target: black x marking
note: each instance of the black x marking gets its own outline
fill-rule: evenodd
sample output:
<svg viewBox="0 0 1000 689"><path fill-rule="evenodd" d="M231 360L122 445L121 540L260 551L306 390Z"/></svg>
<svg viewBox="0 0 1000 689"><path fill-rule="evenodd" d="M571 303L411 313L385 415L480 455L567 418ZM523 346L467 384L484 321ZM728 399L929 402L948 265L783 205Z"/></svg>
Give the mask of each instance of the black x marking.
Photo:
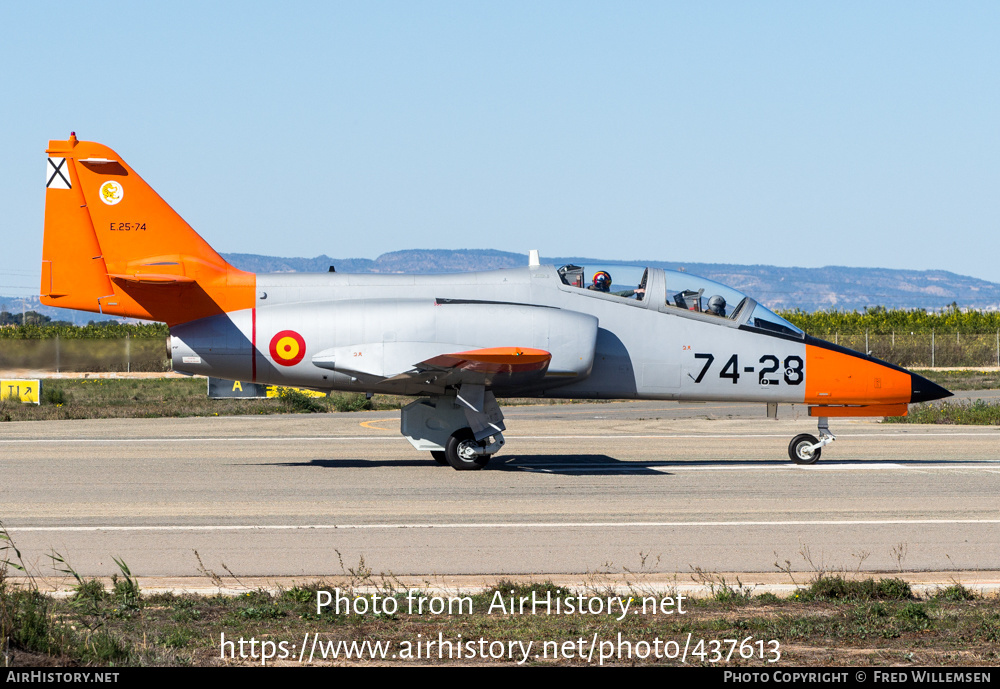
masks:
<svg viewBox="0 0 1000 689"><path fill-rule="evenodd" d="M64 157L57 166L50 157L48 160L49 165L53 168L53 172L47 182L46 188L50 187L56 176L61 178L69 189L71 188L71 184L68 178L63 173L61 169L67 160Z"/></svg>

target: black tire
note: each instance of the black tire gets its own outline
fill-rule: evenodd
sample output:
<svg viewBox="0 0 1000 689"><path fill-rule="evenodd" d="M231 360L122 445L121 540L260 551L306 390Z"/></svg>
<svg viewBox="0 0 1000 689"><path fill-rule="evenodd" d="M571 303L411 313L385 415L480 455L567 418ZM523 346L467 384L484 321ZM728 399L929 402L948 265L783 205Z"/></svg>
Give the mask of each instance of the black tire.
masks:
<svg viewBox="0 0 1000 689"><path fill-rule="evenodd" d="M821 448L815 449L810 457L803 452L804 446L814 444L818 442L817 438L809 434L799 434L792 439L788 448L789 457L796 464L808 465L816 463L819 459L821 455Z"/></svg>
<svg viewBox="0 0 1000 689"><path fill-rule="evenodd" d="M448 461L446 457L446 451L431 451L431 454L436 463L440 465L448 465Z"/></svg>
<svg viewBox="0 0 1000 689"><path fill-rule="evenodd" d="M447 445L445 453L445 457L448 463L455 469L461 471L482 469L490 460L490 455L475 456L471 459L465 459L459 453L460 446L464 443L474 441L474 437L470 429L466 428L455 432L450 438Z"/></svg>

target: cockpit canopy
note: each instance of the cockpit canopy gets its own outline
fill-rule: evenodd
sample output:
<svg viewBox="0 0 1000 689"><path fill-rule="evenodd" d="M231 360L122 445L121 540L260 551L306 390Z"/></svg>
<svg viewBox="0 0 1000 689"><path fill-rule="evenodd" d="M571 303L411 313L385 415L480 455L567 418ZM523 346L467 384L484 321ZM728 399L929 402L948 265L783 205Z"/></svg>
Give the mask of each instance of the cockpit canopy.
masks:
<svg viewBox="0 0 1000 689"><path fill-rule="evenodd" d="M558 273L563 283L570 286L582 288L628 298L643 299L645 292L648 269L642 267L622 265L600 265L585 267L569 264L558 269Z"/></svg>
<svg viewBox="0 0 1000 689"><path fill-rule="evenodd" d="M718 318L720 324L726 323L732 326L744 326L795 337L803 337L804 333L798 328L746 295L729 286L687 272L623 265L595 265L585 267L568 263L557 270L564 285L603 293L633 301L647 301L665 313L681 315L702 314ZM663 283L649 280L651 270L661 272L663 276ZM647 290L647 285L656 285L657 295Z"/></svg>
<svg viewBox="0 0 1000 689"><path fill-rule="evenodd" d="M803 336L802 331L770 310L735 289L709 279L679 271L663 270L666 283L666 304L681 309L714 315L756 328L796 336Z"/></svg>

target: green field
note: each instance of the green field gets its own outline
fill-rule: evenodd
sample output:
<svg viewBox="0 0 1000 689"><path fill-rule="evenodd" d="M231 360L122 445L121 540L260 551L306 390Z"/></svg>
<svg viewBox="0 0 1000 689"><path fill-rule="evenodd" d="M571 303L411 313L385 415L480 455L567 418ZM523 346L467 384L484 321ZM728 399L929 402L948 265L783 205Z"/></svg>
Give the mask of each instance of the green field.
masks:
<svg viewBox="0 0 1000 689"><path fill-rule="evenodd" d="M811 335L904 367L952 367L957 366L1000 367L1000 311L964 311L951 307L934 312L873 307L859 312L820 311L809 313L795 310L778 313ZM165 345L169 330L162 324L122 324L111 322L80 327L64 324L0 325L0 369L24 369L67 372L134 371L164 372L171 369Z"/></svg>

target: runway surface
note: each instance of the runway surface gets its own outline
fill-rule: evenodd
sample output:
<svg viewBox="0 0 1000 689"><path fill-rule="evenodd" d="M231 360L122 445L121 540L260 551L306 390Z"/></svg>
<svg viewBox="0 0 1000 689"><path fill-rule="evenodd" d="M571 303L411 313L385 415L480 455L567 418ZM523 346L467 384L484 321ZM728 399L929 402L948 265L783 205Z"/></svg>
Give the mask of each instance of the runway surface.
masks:
<svg viewBox="0 0 1000 689"><path fill-rule="evenodd" d="M787 443L795 433L816 431L804 408L782 408L777 421L765 419L763 406L642 402L506 408L507 445L482 472L456 472L413 450L399 434L399 412L216 418L0 423L0 517L27 563L42 575L52 573L49 553L59 553L83 575L108 575L117 571L112 557L124 559L135 574L146 576L201 576L197 554L206 569L248 576L330 576L363 566L378 572L411 575L692 571L773 572L787 560L794 570L996 570L1000 566L1000 428L893 425L864 420L831 420L837 438L814 467L793 466L787 459Z"/></svg>

